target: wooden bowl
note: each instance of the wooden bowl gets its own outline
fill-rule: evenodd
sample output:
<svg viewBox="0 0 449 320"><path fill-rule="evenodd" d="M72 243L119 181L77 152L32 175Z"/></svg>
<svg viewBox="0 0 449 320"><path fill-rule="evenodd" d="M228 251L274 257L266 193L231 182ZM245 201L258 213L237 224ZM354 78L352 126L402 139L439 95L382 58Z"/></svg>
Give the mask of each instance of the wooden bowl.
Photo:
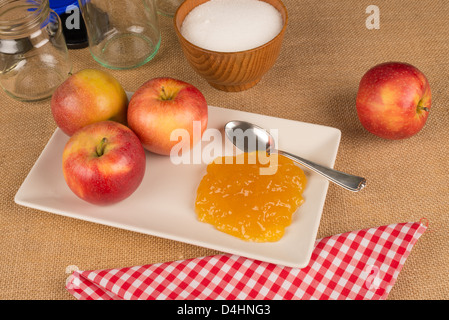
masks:
<svg viewBox="0 0 449 320"><path fill-rule="evenodd" d="M236 92L246 90L256 85L267 71L273 66L276 61L280 51L287 24L288 17L286 8L280 0L261 0L270 4L274 7L281 13L283 20L283 27L279 34L272 40L258 47L248 50L236 52L218 52L205 49L199 47L186 40L182 35L180 31L183 22L188 13L195 7L210 0L186 0L180 5L175 14L174 20L175 30L185 56L192 68L212 86L217 89L228 92Z"/></svg>

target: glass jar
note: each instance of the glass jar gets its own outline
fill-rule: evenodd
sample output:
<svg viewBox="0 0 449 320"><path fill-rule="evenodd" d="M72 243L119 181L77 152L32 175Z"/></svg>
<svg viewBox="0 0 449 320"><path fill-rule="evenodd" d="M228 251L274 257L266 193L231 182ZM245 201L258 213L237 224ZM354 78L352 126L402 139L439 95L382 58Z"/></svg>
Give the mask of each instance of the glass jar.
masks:
<svg viewBox="0 0 449 320"><path fill-rule="evenodd" d="M34 101L49 98L57 87L69 76L72 66L68 56L68 52L59 17L55 12L50 9L48 0L5 0L0 2L0 84L7 94L16 99L24 101Z"/></svg>
<svg viewBox="0 0 449 320"><path fill-rule="evenodd" d="M113 69L128 69L140 66L151 60L156 54L160 46L161 38L159 27L157 10L155 0L123 0L119 1L103 0L79 0L79 3L87 30L89 43L89 49L94 59L105 67Z"/></svg>

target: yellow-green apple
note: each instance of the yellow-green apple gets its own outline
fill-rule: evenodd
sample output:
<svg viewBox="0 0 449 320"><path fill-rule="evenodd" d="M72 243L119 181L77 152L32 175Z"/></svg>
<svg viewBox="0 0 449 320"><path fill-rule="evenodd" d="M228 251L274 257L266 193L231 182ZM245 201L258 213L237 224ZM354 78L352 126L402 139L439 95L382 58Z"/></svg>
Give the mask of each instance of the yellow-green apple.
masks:
<svg viewBox="0 0 449 320"><path fill-rule="evenodd" d="M59 86L55 91L50 102L53 118L60 129L70 136L79 129L91 123L108 120L115 121L126 125L127 108L128 98L121 84L109 73L101 70L93 69L84 69L72 75Z"/></svg>
<svg viewBox="0 0 449 320"><path fill-rule="evenodd" d="M166 77L152 79L146 82L134 93L129 102L127 118L128 125L137 135L141 141L145 149L158 154L165 155L169 155L172 148L177 145L183 150L190 150L201 138L207 126L208 118L208 109L205 97L195 86L180 80ZM184 129L188 134L190 139L183 139L183 141L178 141L171 136L172 132L177 129ZM197 122L197 126L201 129L199 134L194 134L194 122Z"/></svg>
<svg viewBox="0 0 449 320"><path fill-rule="evenodd" d="M93 204L104 205L116 203L128 197L138 188L144 176L146 165L146 156L142 144L136 135L126 126L114 121L102 121L85 126L74 133L65 145L62 160L64 177L70 189L80 198Z"/></svg>
<svg viewBox="0 0 449 320"><path fill-rule="evenodd" d="M382 138L394 140L408 138L419 132L425 124L428 117L431 106L431 90L426 76L419 70L415 67L407 63L397 62L387 62L375 66L365 73L360 82L356 102L356 107L359 119L364 128L370 132Z"/></svg>

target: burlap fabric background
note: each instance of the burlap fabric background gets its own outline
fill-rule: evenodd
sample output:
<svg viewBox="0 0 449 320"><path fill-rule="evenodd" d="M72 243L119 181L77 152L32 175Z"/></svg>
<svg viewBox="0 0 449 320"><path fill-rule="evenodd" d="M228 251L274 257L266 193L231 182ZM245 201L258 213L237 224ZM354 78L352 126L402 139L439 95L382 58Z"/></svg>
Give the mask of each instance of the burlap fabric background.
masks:
<svg viewBox="0 0 449 320"><path fill-rule="evenodd" d="M449 161L448 151L449 143L449 2L433 0L403 0L385 1L347 0L341 1L285 0L290 20L281 54L275 66L256 87L242 93L226 93L215 90L193 72L182 55L170 19L161 16L162 46L154 60L135 70L112 72L128 91L134 91L146 80L159 76L170 76L191 82L203 92L210 105L241 110L335 127L342 131L342 139L335 167L341 170L364 176L368 179L368 186L363 192L355 194L331 184L318 233L319 238L343 232L400 222L417 221L424 217L429 220L429 228L413 249L388 299L447 299L449 295L449 257L448 253L449 199L448 195ZM0 141L0 299L74 299L65 291L66 267L72 264L83 270L124 267L196 257L218 253L212 250L30 209L16 205L13 199L18 189L56 128L50 112L49 102L23 103L12 100L1 92ZM415 65L427 75L433 91L433 102L430 117L424 129L417 136L401 141L386 141L369 134L359 124L355 108L355 98L360 78L371 67L378 63L391 60L404 61ZM75 72L84 68L102 68L91 57L87 49L70 52ZM380 30L368 30L365 25L367 6L372 4L380 7Z"/></svg>

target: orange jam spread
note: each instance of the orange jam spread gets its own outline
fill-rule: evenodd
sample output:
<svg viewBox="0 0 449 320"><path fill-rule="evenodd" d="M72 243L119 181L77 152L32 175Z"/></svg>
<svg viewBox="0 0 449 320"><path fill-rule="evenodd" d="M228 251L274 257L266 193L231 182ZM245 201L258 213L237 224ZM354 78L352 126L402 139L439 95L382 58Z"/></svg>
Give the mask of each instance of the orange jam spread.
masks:
<svg viewBox="0 0 449 320"><path fill-rule="evenodd" d="M200 221L208 223L214 226L219 230L247 241L260 242L275 242L282 238L286 227L291 224L293 214L304 202L302 195L307 182L304 172L289 159L276 154L268 155L264 153L260 159L260 152L227 157L219 157L207 166L207 172L199 184L195 206L196 212Z"/></svg>

